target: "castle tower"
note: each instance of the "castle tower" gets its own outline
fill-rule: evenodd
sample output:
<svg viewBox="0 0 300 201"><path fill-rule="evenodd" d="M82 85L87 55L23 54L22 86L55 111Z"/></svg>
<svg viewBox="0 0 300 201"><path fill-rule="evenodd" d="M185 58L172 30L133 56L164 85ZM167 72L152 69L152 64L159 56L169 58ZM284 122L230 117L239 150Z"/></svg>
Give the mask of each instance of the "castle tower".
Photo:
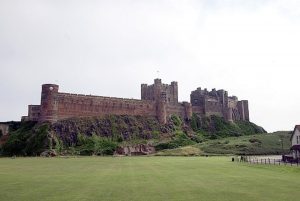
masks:
<svg viewBox="0 0 300 201"><path fill-rule="evenodd" d="M237 105L238 113L239 111L240 120L244 121L245 120L244 103L243 101L238 101Z"/></svg>
<svg viewBox="0 0 300 201"><path fill-rule="evenodd" d="M185 118L189 120L192 118L192 104L188 102L183 102L183 103L185 110Z"/></svg>
<svg viewBox="0 0 300 201"><path fill-rule="evenodd" d="M226 111L227 109L226 116L227 118L226 119L227 121L232 122L233 122L233 112L232 108L227 108Z"/></svg>
<svg viewBox="0 0 300 201"><path fill-rule="evenodd" d="M164 92L166 97L166 103L174 105L178 103L178 86L177 82L173 82L169 85L167 84L163 84L161 80L162 79L156 79L154 80L154 84L150 85L144 84L141 85L141 99L144 100L158 101L160 98L162 92Z"/></svg>
<svg viewBox="0 0 300 201"><path fill-rule="evenodd" d="M172 96L171 99L171 101L170 102L174 104L178 103L178 83L174 81L172 82L171 83L171 88L170 86L171 91L170 95Z"/></svg>
<svg viewBox="0 0 300 201"><path fill-rule="evenodd" d="M54 84L43 84L42 87L41 99L41 103L40 112L41 112L39 121L42 122L47 122L45 121L54 122L57 120L58 105L57 104L57 97L59 86Z"/></svg>
<svg viewBox="0 0 300 201"><path fill-rule="evenodd" d="M160 94L160 98L157 100L156 105L156 109L157 117L160 123L162 124L166 124L167 122L166 100L166 94L167 93L163 92Z"/></svg>
<svg viewBox="0 0 300 201"><path fill-rule="evenodd" d="M244 113L245 119L246 121L250 121L249 114L249 107L248 100L243 100L244 109Z"/></svg>

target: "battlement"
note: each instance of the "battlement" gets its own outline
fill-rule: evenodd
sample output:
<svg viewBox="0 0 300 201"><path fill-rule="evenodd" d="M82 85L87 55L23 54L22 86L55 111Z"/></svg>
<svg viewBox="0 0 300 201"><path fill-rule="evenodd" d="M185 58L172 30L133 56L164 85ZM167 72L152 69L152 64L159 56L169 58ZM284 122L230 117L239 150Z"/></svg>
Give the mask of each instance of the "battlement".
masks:
<svg viewBox="0 0 300 201"><path fill-rule="evenodd" d="M144 100L160 101L161 99L165 99L165 101L169 104L174 104L178 103L178 86L177 82L173 81L170 85L161 83L161 79L155 79L154 82L155 83L151 85L143 84L141 86L141 99Z"/></svg>
<svg viewBox="0 0 300 201"><path fill-rule="evenodd" d="M193 111L198 114L206 116L215 115L223 117L229 121L235 121L240 120L249 121L248 101L239 101L237 96L228 96L228 92L222 89L216 90L215 88L209 91L205 88L203 91L199 86L194 92L193 90L190 97L191 99L191 103L193 107Z"/></svg>
<svg viewBox="0 0 300 201"><path fill-rule="evenodd" d="M178 103L178 83L174 81L169 84L162 83L161 79L156 78L152 85L145 84L141 84L141 99L131 99L90 95L59 92L59 86L55 84L42 84L41 105L28 105L28 116L21 117L24 121L28 120L32 121L47 122L54 122L58 120L74 117L88 117L109 115L113 114L118 115L148 116L155 117L162 123L166 123L168 117L172 115L177 115L184 119L190 119L193 113L203 116L217 115L222 116L229 121L242 120L249 120L248 101L239 101L236 96L228 97L228 91L214 89L210 90L198 88L191 93L191 103L187 102Z"/></svg>

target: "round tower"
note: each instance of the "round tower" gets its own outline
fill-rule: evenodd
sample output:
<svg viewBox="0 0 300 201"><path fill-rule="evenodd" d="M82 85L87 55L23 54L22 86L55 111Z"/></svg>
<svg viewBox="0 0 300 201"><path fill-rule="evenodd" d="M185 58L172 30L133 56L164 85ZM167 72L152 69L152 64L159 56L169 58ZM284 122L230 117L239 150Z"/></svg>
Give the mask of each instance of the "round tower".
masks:
<svg viewBox="0 0 300 201"><path fill-rule="evenodd" d="M50 122L54 122L57 121L57 115L58 109L57 100L57 96L59 88L59 86L54 84L44 84L42 85L41 100L41 113L39 121L42 122L46 122L46 121Z"/></svg>

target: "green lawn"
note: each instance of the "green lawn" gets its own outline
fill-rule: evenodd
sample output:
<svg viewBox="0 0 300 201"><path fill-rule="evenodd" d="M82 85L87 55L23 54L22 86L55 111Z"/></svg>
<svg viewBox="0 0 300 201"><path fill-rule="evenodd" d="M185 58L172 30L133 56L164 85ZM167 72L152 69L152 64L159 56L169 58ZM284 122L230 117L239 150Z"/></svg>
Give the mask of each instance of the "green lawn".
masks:
<svg viewBox="0 0 300 201"><path fill-rule="evenodd" d="M59 200L113 200L144 201L149 200L154 201L179 200L186 201L190 200L217 201L246 201L250 200L257 201L294 201L300 199L300 167L253 165L230 162L230 157L110 157L85 157L81 158L19 158L15 159L5 158L0 158L0 200L50 201Z"/></svg>

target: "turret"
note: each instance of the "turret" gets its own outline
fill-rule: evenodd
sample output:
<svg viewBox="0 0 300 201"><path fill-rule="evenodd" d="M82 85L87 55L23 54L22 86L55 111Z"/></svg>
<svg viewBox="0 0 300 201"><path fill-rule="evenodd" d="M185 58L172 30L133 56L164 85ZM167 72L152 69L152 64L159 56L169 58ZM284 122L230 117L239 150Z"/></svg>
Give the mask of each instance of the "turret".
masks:
<svg viewBox="0 0 300 201"><path fill-rule="evenodd" d="M192 118L192 107L191 103L187 102L183 102L183 103L185 110L185 118L189 120Z"/></svg>
<svg viewBox="0 0 300 201"><path fill-rule="evenodd" d="M146 84L141 84L141 98L142 100L146 100L147 98L147 91L148 85Z"/></svg>
<svg viewBox="0 0 300 201"><path fill-rule="evenodd" d="M233 122L233 113L232 108L227 108L227 121L232 122Z"/></svg>
<svg viewBox="0 0 300 201"><path fill-rule="evenodd" d="M51 122L55 122L57 119L57 113L58 109L57 102L57 97L59 86L54 84L44 84L42 85L41 102L41 115L39 121L42 122L48 121Z"/></svg>
<svg viewBox="0 0 300 201"><path fill-rule="evenodd" d="M242 103L243 101L244 109L244 113L245 121L250 121L249 114L249 107L248 100L243 100Z"/></svg>
<svg viewBox="0 0 300 201"><path fill-rule="evenodd" d="M156 101L156 111L157 117L160 123L162 124L166 124L167 120L166 102L166 94L167 93L163 92L160 94L160 98Z"/></svg>
<svg viewBox="0 0 300 201"><path fill-rule="evenodd" d="M173 101L171 102L176 103L178 103L178 83L174 81L172 83L171 81L172 93L173 97Z"/></svg>

